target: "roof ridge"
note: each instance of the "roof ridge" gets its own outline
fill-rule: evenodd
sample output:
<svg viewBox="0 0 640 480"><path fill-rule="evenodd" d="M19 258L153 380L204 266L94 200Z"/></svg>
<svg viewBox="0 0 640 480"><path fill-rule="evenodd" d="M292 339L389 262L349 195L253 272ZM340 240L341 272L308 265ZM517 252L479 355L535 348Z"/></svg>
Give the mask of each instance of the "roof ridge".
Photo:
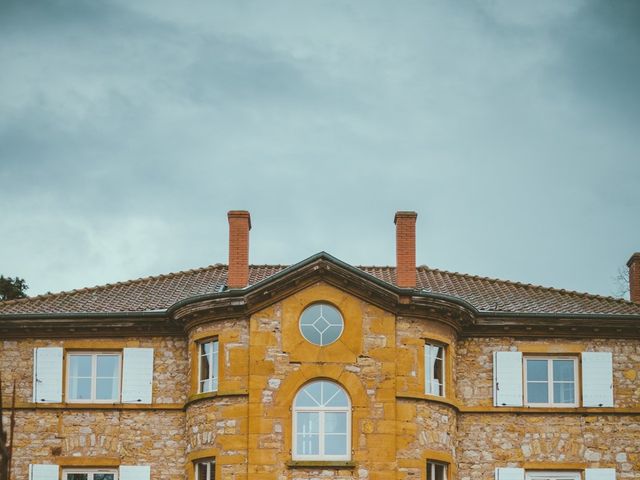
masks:
<svg viewBox="0 0 640 480"><path fill-rule="evenodd" d="M559 293L577 296L583 298L588 298L632 305L637 305L637 304L622 298L578 291L540 285L496 278L449 271L436 268L432 268L425 265L421 265L416 268L467 278L478 280L484 280L493 283L502 283L527 288L550 291Z"/></svg>
<svg viewBox="0 0 640 480"><path fill-rule="evenodd" d="M160 279L173 278L177 276L192 273L196 273L228 266L225 264L217 263L211 265L163 274L151 275L128 280L82 288L42 294L30 297L0 301L0 306L11 305L37 300L47 299L52 297L70 295L103 290L111 287L118 286L129 285L152 280Z"/></svg>

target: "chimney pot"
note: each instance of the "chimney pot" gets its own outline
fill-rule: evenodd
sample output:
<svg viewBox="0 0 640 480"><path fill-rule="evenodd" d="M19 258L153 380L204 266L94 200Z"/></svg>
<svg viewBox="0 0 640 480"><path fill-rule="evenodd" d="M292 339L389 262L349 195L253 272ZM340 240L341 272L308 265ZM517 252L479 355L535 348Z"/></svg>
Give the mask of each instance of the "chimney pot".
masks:
<svg viewBox="0 0 640 480"><path fill-rule="evenodd" d="M415 288L417 283L416 258L416 243L415 226L417 217L417 213L412 211L398 211L395 215L394 222L396 226L396 282L398 287L405 288Z"/></svg>
<svg viewBox="0 0 640 480"><path fill-rule="evenodd" d="M229 233L229 258L227 286L231 289L238 288L243 288L247 286L249 278L249 232L251 228L251 223L249 211L237 210L228 211Z"/></svg>
<svg viewBox="0 0 640 480"><path fill-rule="evenodd" d="M635 252L628 261L627 265L629 269L629 282L630 300L636 303L640 303L640 252Z"/></svg>

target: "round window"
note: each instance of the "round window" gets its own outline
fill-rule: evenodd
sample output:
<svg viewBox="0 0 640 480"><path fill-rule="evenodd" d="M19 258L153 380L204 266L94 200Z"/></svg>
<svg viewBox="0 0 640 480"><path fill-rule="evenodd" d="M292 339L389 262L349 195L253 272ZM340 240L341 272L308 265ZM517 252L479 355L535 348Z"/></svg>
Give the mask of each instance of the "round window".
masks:
<svg viewBox="0 0 640 480"><path fill-rule="evenodd" d="M343 331L344 327L344 323L341 313L334 307L325 303L318 303L310 306L305 309L301 315L299 324L301 333L306 340L316 345L323 346L333 343L339 338Z"/></svg>

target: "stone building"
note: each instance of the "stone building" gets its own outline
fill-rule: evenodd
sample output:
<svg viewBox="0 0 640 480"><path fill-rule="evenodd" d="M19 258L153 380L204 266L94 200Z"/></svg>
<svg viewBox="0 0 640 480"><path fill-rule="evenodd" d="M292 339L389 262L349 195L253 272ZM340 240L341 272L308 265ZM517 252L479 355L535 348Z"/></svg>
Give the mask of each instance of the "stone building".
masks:
<svg viewBox="0 0 640 480"><path fill-rule="evenodd" d="M230 238L229 263L109 285L0 303L0 366L5 389L15 380L18 396L13 478L20 480L229 480L357 479L364 480L601 480L640 479L640 253L629 260L631 301L415 267L415 212L396 213L397 267L354 267L322 252L291 266L248 265L250 219L247 211L229 211Z"/></svg>

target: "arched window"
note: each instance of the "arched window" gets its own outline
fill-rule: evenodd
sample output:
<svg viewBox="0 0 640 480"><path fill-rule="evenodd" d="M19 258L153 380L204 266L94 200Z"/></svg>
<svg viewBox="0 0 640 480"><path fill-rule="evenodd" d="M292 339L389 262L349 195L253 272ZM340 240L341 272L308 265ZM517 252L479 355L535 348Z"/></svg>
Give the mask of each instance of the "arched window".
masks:
<svg viewBox="0 0 640 480"><path fill-rule="evenodd" d="M293 417L293 460L351 460L351 414L350 401L346 392L338 385L332 382L324 380L319 380L306 385L299 391L294 400Z"/></svg>

